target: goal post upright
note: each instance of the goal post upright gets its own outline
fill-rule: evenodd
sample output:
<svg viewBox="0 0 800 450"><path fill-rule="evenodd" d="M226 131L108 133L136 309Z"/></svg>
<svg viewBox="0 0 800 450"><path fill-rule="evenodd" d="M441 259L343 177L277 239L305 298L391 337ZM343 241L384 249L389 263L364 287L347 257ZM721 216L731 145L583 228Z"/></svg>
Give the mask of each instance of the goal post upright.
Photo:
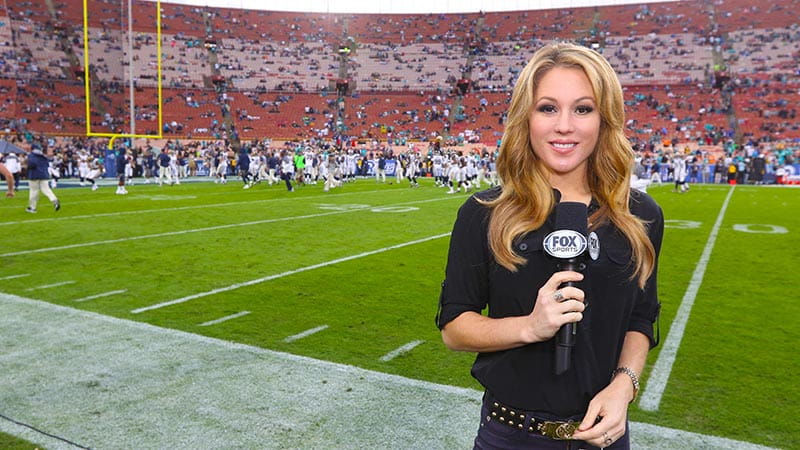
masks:
<svg viewBox="0 0 800 450"><path fill-rule="evenodd" d="M83 28L84 50L84 75L86 126L86 137L109 137L108 149L112 149L115 138L152 138L159 139L163 138L163 107L162 76L162 59L161 0L155 0L156 14L156 67L157 71L156 78L157 106L157 134L144 134L136 133L135 129L130 133L93 132L91 122L91 81L89 43L90 38L88 12L88 0L83 0ZM128 39L132 43L133 35L131 26L133 21L131 4L133 0L128 0L129 15L128 20L130 24L128 32ZM133 97L133 66L129 67L130 72L131 100ZM135 120L134 107L131 103L131 120Z"/></svg>

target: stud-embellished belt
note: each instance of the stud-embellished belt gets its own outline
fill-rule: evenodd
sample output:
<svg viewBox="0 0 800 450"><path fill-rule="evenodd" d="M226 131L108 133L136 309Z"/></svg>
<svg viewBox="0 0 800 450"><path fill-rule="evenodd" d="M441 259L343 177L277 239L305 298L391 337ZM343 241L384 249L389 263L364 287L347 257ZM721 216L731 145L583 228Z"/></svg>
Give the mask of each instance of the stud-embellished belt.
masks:
<svg viewBox="0 0 800 450"><path fill-rule="evenodd" d="M490 411L485 420L490 421L495 420L503 424L516 429L523 430L529 433L536 433L557 440L571 440L574 432L577 431L580 422L574 421L555 421L542 419L534 416L528 413L512 409L497 402L493 401L489 406Z"/></svg>

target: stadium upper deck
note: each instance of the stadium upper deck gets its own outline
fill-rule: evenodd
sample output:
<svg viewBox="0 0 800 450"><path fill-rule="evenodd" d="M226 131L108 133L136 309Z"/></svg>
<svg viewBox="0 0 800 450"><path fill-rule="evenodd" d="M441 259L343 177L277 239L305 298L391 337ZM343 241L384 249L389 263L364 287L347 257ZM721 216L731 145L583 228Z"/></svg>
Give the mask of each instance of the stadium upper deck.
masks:
<svg viewBox="0 0 800 450"><path fill-rule="evenodd" d="M800 1L772 1L755 6L743 0L720 2L689 1L552 10L458 14L383 15L367 14L311 14L212 8L162 3L163 131L168 137L225 137L233 126L239 137L295 138L337 132L372 138L401 137L423 140L444 132L494 144L502 133L503 114L517 73L541 43L554 39L568 39L596 47L611 61L626 88L630 135L642 141L681 140L718 141L736 136L776 140L800 139L795 109L799 99L797 60L800 53L800 33L791 13ZM59 0L50 11L45 2L17 2L0 11L0 77L0 126L56 134L82 134L86 130L83 87L83 24L81 0ZM125 64L129 56L122 43L127 31L116 2L92 0L88 29L92 70L108 109L92 111L92 130L121 132L130 128L125 89L131 77ZM135 119L138 133L157 132L155 4L134 1L133 76L137 87ZM337 90L336 81L344 78L351 84L346 92ZM470 81L462 96L456 85L463 80Z"/></svg>

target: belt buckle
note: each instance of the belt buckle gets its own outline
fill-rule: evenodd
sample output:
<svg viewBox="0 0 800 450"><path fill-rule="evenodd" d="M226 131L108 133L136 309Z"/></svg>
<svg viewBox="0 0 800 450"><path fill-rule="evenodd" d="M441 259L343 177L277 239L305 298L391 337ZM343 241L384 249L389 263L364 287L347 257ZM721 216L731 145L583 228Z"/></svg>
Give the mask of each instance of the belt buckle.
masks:
<svg viewBox="0 0 800 450"><path fill-rule="evenodd" d="M538 428L542 435L555 440L568 440L572 439L572 436L577 429L580 423L571 421L564 422L552 421L545 421L540 424Z"/></svg>

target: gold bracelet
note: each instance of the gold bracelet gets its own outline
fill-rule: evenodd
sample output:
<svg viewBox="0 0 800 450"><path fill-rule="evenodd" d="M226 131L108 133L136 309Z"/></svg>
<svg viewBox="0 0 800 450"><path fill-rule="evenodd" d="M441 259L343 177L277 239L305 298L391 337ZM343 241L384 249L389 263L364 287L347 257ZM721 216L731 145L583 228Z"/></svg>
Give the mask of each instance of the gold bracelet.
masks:
<svg viewBox="0 0 800 450"><path fill-rule="evenodd" d="M624 367L619 367L613 371L611 379L613 380L618 373L623 373L630 377L633 385L634 390L633 397L631 403L636 399L638 394L639 388L639 381L638 377L635 372L631 369L623 366Z"/></svg>

